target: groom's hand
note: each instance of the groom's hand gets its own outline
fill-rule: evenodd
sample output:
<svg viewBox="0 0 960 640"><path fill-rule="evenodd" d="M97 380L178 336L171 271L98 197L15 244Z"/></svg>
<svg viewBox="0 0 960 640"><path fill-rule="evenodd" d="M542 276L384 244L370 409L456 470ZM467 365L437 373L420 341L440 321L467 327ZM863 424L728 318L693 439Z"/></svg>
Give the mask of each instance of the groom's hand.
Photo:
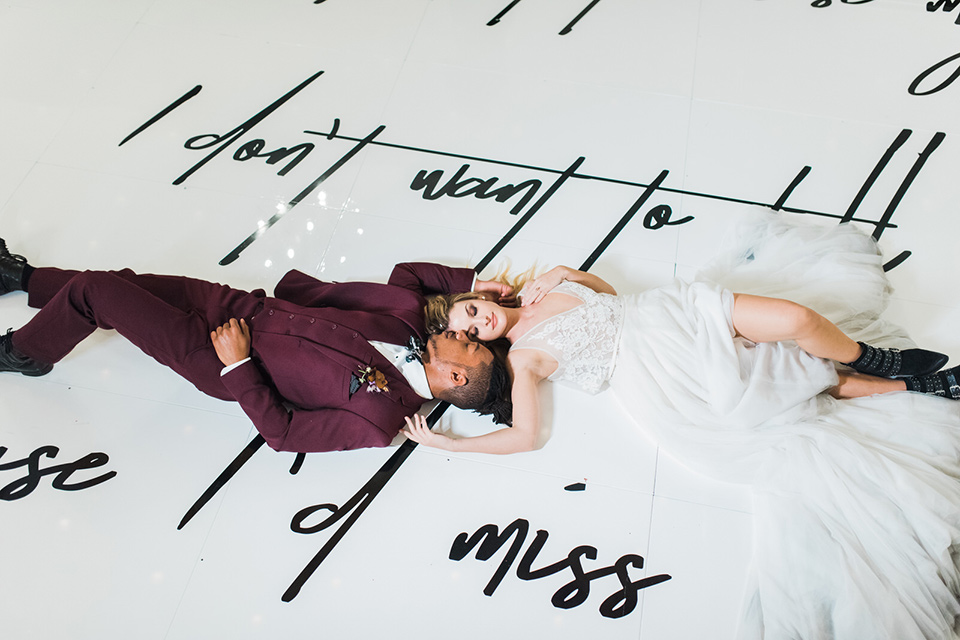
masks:
<svg viewBox="0 0 960 640"><path fill-rule="evenodd" d="M244 320L231 319L211 333L211 338L216 352L224 366L229 366L247 358L250 354L250 331Z"/></svg>

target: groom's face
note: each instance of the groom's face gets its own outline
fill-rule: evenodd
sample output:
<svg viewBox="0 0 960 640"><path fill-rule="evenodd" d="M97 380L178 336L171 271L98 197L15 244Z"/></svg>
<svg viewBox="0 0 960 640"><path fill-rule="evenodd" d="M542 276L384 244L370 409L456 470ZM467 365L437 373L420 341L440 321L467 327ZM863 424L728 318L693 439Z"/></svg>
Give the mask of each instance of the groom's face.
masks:
<svg viewBox="0 0 960 640"><path fill-rule="evenodd" d="M427 380L434 397L445 400L458 407L472 409L480 408L487 394L493 369L494 359L493 353L482 344L472 341L462 332L448 331L441 334L430 336L423 354L423 362Z"/></svg>
<svg viewBox="0 0 960 640"><path fill-rule="evenodd" d="M426 345L426 360L432 364L438 366L442 363L449 363L458 364L465 367L472 367L482 365L489 365L493 360L493 354L483 345L469 339L465 332L448 330L440 334L431 335Z"/></svg>

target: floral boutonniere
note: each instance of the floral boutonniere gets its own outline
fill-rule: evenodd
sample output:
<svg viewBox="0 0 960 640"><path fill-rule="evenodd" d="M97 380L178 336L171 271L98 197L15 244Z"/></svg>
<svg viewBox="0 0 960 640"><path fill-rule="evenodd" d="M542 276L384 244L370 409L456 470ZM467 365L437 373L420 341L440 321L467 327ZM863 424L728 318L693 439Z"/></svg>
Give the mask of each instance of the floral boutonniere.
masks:
<svg viewBox="0 0 960 640"><path fill-rule="evenodd" d="M380 393L382 392L389 393L388 382L385 376L378 370L375 367L359 365L357 376L361 385L366 383L366 391Z"/></svg>

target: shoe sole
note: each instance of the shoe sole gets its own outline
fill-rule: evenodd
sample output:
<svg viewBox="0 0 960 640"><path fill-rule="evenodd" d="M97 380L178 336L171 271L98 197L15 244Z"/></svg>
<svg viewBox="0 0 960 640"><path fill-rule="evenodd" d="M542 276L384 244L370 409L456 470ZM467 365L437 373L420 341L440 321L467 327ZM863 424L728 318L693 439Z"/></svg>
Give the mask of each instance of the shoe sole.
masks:
<svg viewBox="0 0 960 640"><path fill-rule="evenodd" d="M30 377L40 377L45 375L51 372L52 368L35 372L19 372L23 375Z"/></svg>
<svg viewBox="0 0 960 640"><path fill-rule="evenodd" d="M5 373L19 373L22 375L30 377L40 377L46 375L52 371L53 367L52 364L49 368L45 368L40 370L26 371L22 371L11 369L6 369L0 370L0 372Z"/></svg>
<svg viewBox="0 0 960 640"><path fill-rule="evenodd" d="M933 365L927 370L907 375L897 375L892 379L901 379L913 377L920 377L930 375L942 370L949 360L948 356L940 353L940 357L934 365Z"/></svg>

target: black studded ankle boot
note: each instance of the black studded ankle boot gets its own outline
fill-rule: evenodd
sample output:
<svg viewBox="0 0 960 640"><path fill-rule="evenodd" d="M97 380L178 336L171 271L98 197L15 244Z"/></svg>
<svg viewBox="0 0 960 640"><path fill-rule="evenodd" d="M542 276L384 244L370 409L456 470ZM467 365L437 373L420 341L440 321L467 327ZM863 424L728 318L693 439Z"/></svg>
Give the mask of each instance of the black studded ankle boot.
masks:
<svg viewBox="0 0 960 640"><path fill-rule="evenodd" d="M25 290L24 284L25 274L25 270L29 268L26 260L23 256L11 254L8 250L4 240L0 237L0 296L10 292Z"/></svg>
<svg viewBox="0 0 960 640"><path fill-rule="evenodd" d="M910 377L904 380L909 391L934 395L960 401L960 383L958 379L960 375L960 365L931 375Z"/></svg>
<svg viewBox="0 0 960 640"><path fill-rule="evenodd" d="M941 353L920 349L908 349L904 350L873 347L862 342L858 342L862 349L860 357L856 360L845 364L864 374L889 378L903 378L917 376L923 376L936 372L947 363L949 357Z"/></svg>
<svg viewBox="0 0 960 640"><path fill-rule="evenodd" d="M0 372L17 372L27 376L36 377L44 375L50 372L53 368L53 364L42 363L32 359L21 353L14 348L12 342L12 338L13 334L12 330L8 330L6 334L0 336Z"/></svg>

